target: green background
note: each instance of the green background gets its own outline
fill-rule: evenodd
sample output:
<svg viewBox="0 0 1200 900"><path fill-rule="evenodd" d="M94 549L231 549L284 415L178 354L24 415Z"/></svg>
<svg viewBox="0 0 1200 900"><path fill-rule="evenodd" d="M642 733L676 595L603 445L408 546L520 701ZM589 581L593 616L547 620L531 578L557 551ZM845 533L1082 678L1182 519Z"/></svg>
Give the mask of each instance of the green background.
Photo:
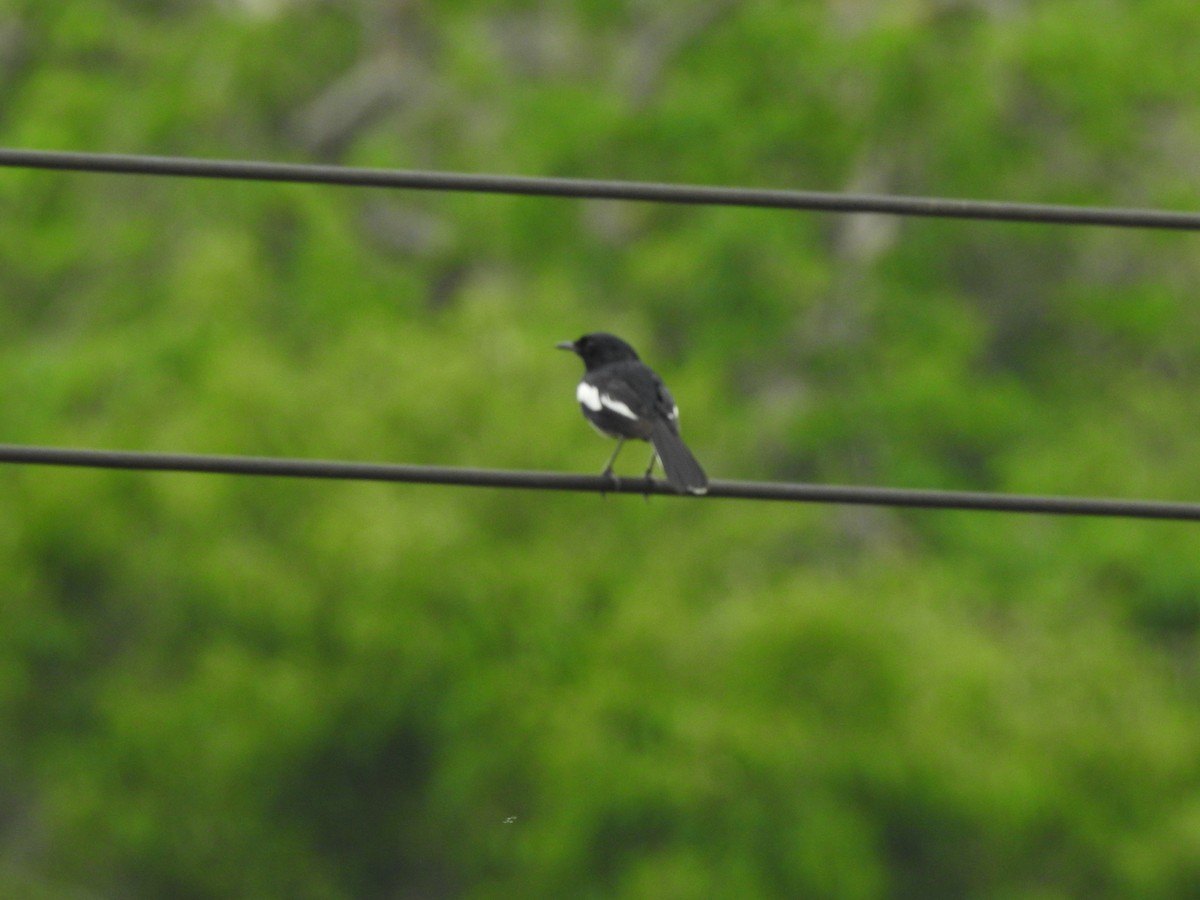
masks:
<svg viewBox="0 0 1200 900"><path fill-rule="evenodd" d="M30 897L599 897L1179 897L1200 895L1200 530L1189 524L305 481L7 467L0 471L0 895ZM1200 499L1200 315L1196 237L1176 233L58 173L0 169L0 441L19 443L597 472L609 450L582 422L572 396L580 365L552 345L601 328L628 337L673 387L689 443L714 477L1186 500ZM7 0L0 5L0 144L15 147L1188 209L1200 201L1200 19L1193 0L1006 0L393 3ZM631 451L617 468L634 475L644 456Z"/></svg>

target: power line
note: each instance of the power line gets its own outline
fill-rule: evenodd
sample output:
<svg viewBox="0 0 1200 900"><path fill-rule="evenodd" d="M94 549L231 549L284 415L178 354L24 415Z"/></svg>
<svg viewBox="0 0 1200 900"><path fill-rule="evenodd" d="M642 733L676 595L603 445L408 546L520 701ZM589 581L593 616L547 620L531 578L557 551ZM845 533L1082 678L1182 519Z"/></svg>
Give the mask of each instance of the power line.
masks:
<svg viewBox="0 0 1200 900"><path fill-rule="evenodd" d="M676 496L666 483L638 478L611 479L599 476L561 473L283 458L126 451L0 444L0 463L133 470L409 483L479 487L607 493L656 494ZM1200 503L1008 494L997 493L716 480L710 482L707 498L780 501L1144 519L1200 521Z"/></svg>
<svg viewBox="0 0 1200 900"><path fill-rule="evenodd" d="M1099 207L868 194L764 189L645 182L362 168L325 165L0 148L0 166L88 172L279 182L554 197L801 210L846 213L877 213L909 216L1200 231L1200 214L1135 208Z"/></svg>
<svg viewBox="0 0 1200 900"><path fill-rule="evenodd" d="M0 166L70 171L334 185L803 210L1159 229L1200 230L1200 214L1142 209L1056 205L641 182L376 169L321 165L0 148ZM560 473L255 457L118 451L0 444L0 462L59 466L418 483L482 487L618 493L672 494L664 483ZM721 498L1153 519L1200 520L1200 504L1175 502L718 480L710 482L708 497Z"/></svg>

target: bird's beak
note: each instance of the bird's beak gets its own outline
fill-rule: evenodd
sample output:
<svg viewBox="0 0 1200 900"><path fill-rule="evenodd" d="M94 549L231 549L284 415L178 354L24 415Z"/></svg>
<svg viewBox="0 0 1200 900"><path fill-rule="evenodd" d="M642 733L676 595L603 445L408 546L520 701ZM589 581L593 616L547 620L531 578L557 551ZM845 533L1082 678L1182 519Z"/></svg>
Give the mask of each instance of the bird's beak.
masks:
<svg viewBox="0 0 1200 900"><path fill-rule="evenodd" d="M575 343L570 341L563 341L565 342L560 342L555 345L556 349L571 351L573 352L577 350Z"/></svg>

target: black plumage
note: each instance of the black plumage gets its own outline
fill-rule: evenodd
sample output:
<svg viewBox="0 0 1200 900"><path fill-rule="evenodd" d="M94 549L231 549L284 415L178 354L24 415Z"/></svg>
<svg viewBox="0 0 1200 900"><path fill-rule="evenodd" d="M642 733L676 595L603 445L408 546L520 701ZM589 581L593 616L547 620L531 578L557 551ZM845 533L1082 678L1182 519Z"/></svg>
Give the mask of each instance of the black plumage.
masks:
<svg viewBox="0 0 1200 900"><path fill-rule="evenodd" d="M668 481L676 491L702 494L707 491L708 479L703 469L680 437L678 409L669 391L655 372L641 362L635 350L622 339L607 333L586 334L576 341L559 343L557 348L572 351L581 357L585 366L585 373L577 388L577 398L584 416L603 434L616 439L618 443L602 474L611 476L613 464L626 439L639 439L651 443L654 449L645 475L650 478L656 458L661 460Z"/></svg>

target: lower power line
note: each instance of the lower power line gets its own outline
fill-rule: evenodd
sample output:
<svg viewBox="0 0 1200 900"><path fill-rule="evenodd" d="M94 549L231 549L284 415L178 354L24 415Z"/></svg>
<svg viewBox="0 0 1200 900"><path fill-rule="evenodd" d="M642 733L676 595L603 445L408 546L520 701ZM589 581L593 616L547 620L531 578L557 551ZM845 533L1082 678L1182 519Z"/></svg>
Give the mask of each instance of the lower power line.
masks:
<svg viewBox="0 0 1200 900"><path fill-rule="evenodd" d="M0 463L55 466L276 477L415 483L436 485L602 493L657 494L694 500L690 495L677 495L665 482L636 478L620 478L562 473L287 458L147 452L0 444ZM706 498L844 504L934 509L1168 520L1200 520L1200 503L956 491L721 480L711 480Z"/></svg>

